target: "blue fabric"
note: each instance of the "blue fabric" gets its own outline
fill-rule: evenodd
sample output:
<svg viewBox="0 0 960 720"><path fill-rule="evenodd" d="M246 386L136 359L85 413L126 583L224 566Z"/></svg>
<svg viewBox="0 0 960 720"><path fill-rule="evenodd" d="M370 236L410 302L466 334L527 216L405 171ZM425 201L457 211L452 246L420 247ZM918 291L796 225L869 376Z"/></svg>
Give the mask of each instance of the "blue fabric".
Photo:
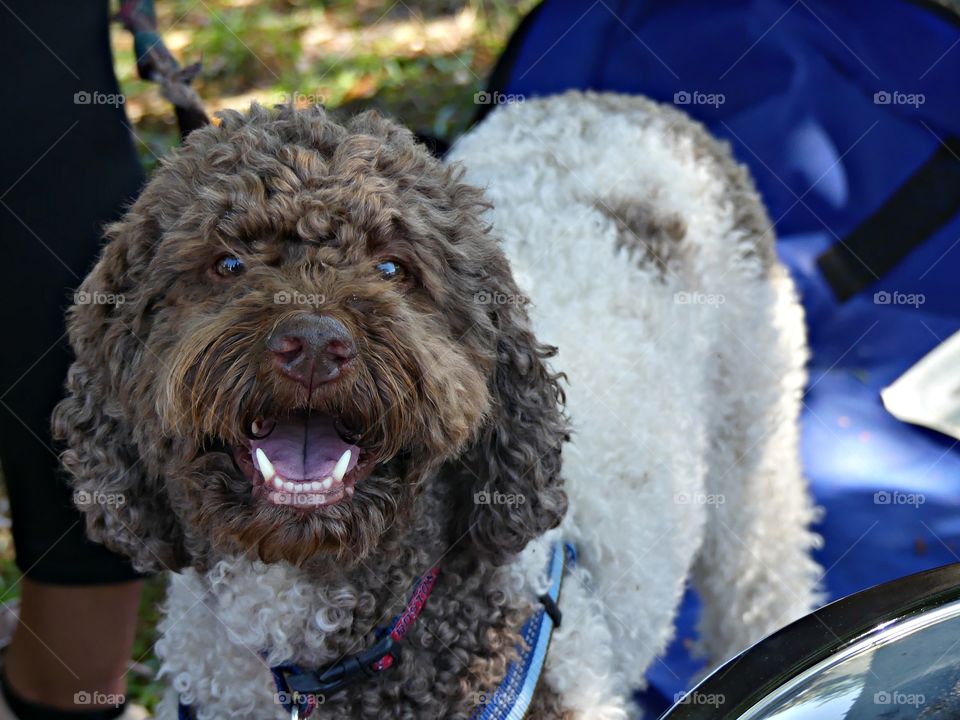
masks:
<svg viewBox="0 0 960 720"><path fill-rule="evenodd" d="M533 97L573 88L638 93L663 102L675 102L731 144L736 157L749 166L779 233L778 251L796 279L807 313L812 355L803 419L803 458L817 499L827 511L820 530L826 541L817 558L827 570L826 587L833 599L906 574L958 560L960 541L960 454L950 438L899 422L884 410L878 392L960 326L960 220L957 216L907 256L890 274L846 303L838 303L816 267L816 257L855 228L940 147L939 140L960 134L960 26L933 4L900 0L649 0L619 1L546 0L533 20L500 91ZM686 651L698 609L691 593L680 612L677 641L649 673L650 688L640 698L656 713L689 685L698 666ZM922 293L920 306L877 304L875 292ZM910 504L911 495L923 495L923 504ZM681 103L695 97L716 102Z"/></svg>

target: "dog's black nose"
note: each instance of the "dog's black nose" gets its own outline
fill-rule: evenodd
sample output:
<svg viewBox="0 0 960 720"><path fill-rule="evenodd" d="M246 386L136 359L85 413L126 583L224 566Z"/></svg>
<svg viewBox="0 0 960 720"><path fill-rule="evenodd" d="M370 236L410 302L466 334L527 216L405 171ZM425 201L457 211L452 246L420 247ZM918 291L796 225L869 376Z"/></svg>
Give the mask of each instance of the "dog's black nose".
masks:
<svg viewBox="0 0 960 720"><path fill-rule="evenodd" d="M356 356L356 346L347 328L336 318L305 313L285 318L273 331L267 341L267 347L281 373L309 388L336 380L342 373L345 365Z"/></svg>

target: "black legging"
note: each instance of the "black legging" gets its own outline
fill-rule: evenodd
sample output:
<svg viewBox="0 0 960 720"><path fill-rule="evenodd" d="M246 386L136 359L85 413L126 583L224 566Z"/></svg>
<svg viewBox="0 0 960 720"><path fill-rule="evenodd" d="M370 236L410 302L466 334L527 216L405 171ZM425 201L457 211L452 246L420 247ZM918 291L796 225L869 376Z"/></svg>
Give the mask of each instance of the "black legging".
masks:
<svg viewBox="0 0 960 720"><path fill-rule="evenodd" d="M83 520L74 508L50 437L49 416L61 395L70 355L64 332L64 313L78 284L96 259L103 225L117 217L143 184L143 177L122 106L104 103L119 92L113 69L108 30L107 0L6 0L0 7L0 95L4 106L0 116L0 142L3 146L0 168L0 335L0 457L10 502L18 567L32 580L60 584L99 584L138 577L126 560L85 539Z"/></svg>

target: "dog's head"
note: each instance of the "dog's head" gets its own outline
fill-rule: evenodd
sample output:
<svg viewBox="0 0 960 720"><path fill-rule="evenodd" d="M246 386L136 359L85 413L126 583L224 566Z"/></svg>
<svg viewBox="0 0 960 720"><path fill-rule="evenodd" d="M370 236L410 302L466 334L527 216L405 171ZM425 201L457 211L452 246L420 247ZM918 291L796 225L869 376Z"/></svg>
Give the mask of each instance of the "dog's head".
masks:
<svg viewBox="0 0 960 720"><path fill-rule="evenodd" d="M368 556L388 529L403 528L422 494L434 492L447 517L436 519L451 542L467 535L481 553L503 558L558 522L566 507L559 477L560 452L566 431L557 379L544 363L553 350L536 342L503 253L483 222L483 195L429 155L405 129L371 112L339 125L318 108L301 111L255 107L247 114L225 113L219 126L198 130L161 167L123 220L108 229L108 243L70 311L69 328L76 359L68 378L68 396L58 407L53 422L92 537L128 555L143 569L207 563L211 556L249 552L269 561L301 562L322 556L348 562Z"/></svg>

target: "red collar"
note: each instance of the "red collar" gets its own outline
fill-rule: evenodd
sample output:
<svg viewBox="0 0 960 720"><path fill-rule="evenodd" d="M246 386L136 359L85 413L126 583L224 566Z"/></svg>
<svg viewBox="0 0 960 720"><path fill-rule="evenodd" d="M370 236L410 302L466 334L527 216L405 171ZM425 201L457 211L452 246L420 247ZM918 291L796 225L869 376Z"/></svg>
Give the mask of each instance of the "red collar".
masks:
<svg viewBox="0 0 960 720"><path fill-rule="evenodd" d="M335 692L361 679L371 677L393 666L398 660L399 645L423 610L434 587L439 573L439 567L435 567L420 577L404 610L394 618L389 627L379 629L379 640L368 649L346 657L333 664L314 671L304 671L296 665L283 665L271 668L278 694L286 710L292 713L295 708L299 710L298 718L308 717L324 695Z"/></svg>

